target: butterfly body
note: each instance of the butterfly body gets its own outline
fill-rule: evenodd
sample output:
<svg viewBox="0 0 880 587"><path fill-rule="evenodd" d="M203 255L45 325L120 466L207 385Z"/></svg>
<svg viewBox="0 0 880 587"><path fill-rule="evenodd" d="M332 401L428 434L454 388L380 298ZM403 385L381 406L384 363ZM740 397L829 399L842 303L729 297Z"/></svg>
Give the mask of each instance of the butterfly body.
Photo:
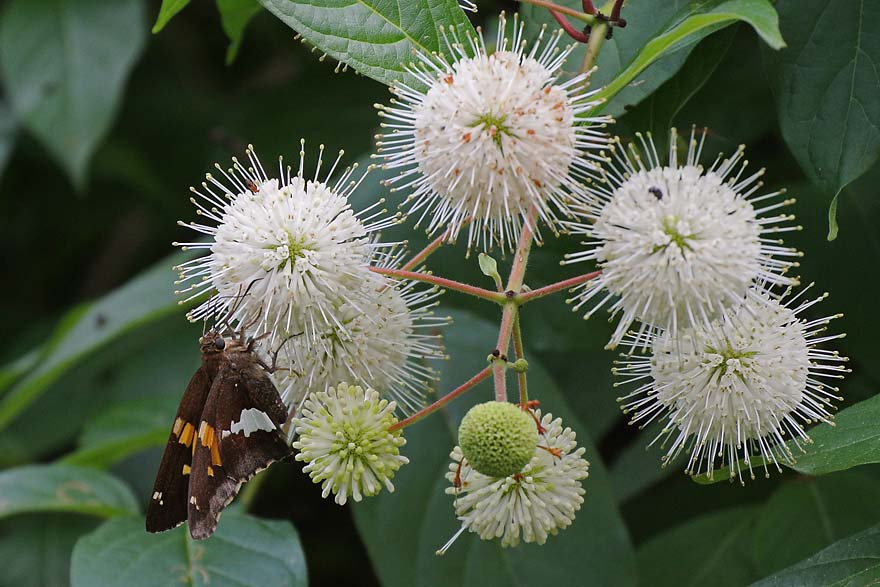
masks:
<svg viewBox="0 0 880 587"><path fill-rule="evenodd" d="M244 483L273 462L290 455L291 449L280 430L288 418L288 411L269 376L269 370L253 349L253 342L244 340L243 336L226 339L213 330L200 339L202 363L190 381L179 406L159 469L147 513L146 528L149 532L166 531L188 520L191 537L205 539L215 531L221 511L230 503Z"/></svg>

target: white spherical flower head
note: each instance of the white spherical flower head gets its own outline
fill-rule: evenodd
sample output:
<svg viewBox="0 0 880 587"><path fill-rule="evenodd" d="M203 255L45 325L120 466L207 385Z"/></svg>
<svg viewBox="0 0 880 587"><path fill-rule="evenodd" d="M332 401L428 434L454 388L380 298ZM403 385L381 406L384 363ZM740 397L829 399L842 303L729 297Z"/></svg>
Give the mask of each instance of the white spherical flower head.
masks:
<svg viewBox="0 0 880 587"><path fill-rule="evenodd" d="M570 525L583 502L584 489L581 482L588 477L589 464L583 457L585 449L577 446L575 433L569 428L563 428L561 419L555 419L548 413L542 417L540 410L535 410L536 424L540 422L540 436L532 458L519 473L503 477L492 477L481 473L472 468L464 457L460 447L456 446L450 455L452 460L446 478L453 484L445 492L455 496L455 512L462 524L461 530L437 553L443 554L466 528L484 540L500 538L502 547L513 547L521 542L544 544L549 536Z"/></svg>
<svg viewBox="0 0 880 587"><path fill-rule="evenodd" d="M394 415L395 403L380 398L378 392L342 383L328 391L313 394L305 401L300 417L294 419L293 424L299 437L292 447L298 450L296 460L308 463L303 470L312 478L313 482L322 484L322 496L326 498L332 492L338 504L343 505L350 498L360 502L363 497L377 494L383 487L392 492L394 488L391 480L398 469L410 461L398 451L406 443L400 430L389 430L397 421Z"/></svg>
<svg viewBox="0 0 880 587"><path fill-rule="evenodd" d="M793 462L792 448L810 441L803 425L831 419L831 400L839 400L839 390L825 382L843 377L845 359L836 352L816 348L818 343L843 336L827 336L824 331L832 316L808 321L797 315L826 296L804 302L799 295L782 302L764 292L748 299L734 311L707 326L699 325L682 330L677 339L666 333L652 337L653 357L625 356L615 373L636 382L651 379L621 400L624 412L634 413L632 421L643 426L658 418L666 422L660 436L668 449L663 461L669 462L683 451L690 453L684 470L689 474L712 473L718 458L730 469L730 476L742 479L743 462L754 478L752 458L758 455L766 473L768 463Z"/></svg>
<svg viewBox="0 0 880 587"><path fill-rule="evenodd" d="M449 323L449 318L436 316L433 312L440 292L433 288L426 289L413 282L396 284L385 279L379 288L371 283L362 295L358 305L344 304L332 311L334 319L322 325L314 337L293 336L281 348L279 364L282 368L273 377L287 405L295 410L307 393L328 390L342 380L379 389L392 398L403 413L411 413L421 408L437 374L425 362L445 358L439 328Z"/></svg>
<svg viewBox="0 0 880 587"><path fill-rule="evenodd" d="M233 324L246 324L253 332L304 331L311 335L333 309L343 303L357 303L365 282L382 283L366 269L376 244L371 243L370 234L395 222L394 218L377 219L375 213L367 218L352 211L347 199L363 177L353 181L354 166L346 169L333 184L329 179L339 165L339 156L325 175L321 174L322 158L319 154L314 180L303 178L305 152L301 150L299 170L295 176L279 159L279 178L269 178L250 147L247 153L251 165L247 168L234 159L233 169L222 171L227 185L208 175L200 190L192 189L202 200L193 199L199 215L211 220L213 224L190 223L184 225L211 237L206 243L182 243L183 247L208 249L208 254L180 266L182 281L194 282L185 292L192 298L212 289L217 293L191 312L190 319L197 320L213 315Z"/></svg>
<svg viewBox="0 0 880 587"><path fill-rule="evenodd" d="M508 38L506 22L502 14L494 53L487 52L482 36L463 45L456 38L446 39L454 62L437 55L419 55L420 63L409 70L419 83L413 86L399 85L392 90L400 99L380 108L387 131L379 144L379 156L385 160L384 167L401 171L390 183L397 189L414 189L408 200L411 213L420 212L420 218L430 216L428 232L446 229L453 240L469 218L468 246L510 247L523 223L535 224L531 209L555 232L559 214L569 216L573 205L590 199L585 184L598 174L599 151L609 143L602 129L609 118L589 118L584 114L598 104L584 88L586 75L559 84L560 69L571 49L558 50L561 31L543 42L544 31L529 51L522 39L523 26L514 19L512 38Z"/></svg>
<svg viewBox="0 0 880 587"><path fill-rule="evenodd" d="M673 128L670 141L670 162L661 166L651 139L641 142L649 162L646 166L637 153L628 154L620 145L614 147L618 168L611 167L602 204L584 209L584 221L571 224L573 233L585 234L591 241L586 250L567 256L567 263L595 259L602 273L597 278L577 288L575 310L595 300L586 318L610 302L610 312L621 316L608 347L616 347L636 320L643 322L642 331L652 328L676 332L697 322L706 324L744 299L755 281L792 286L798 282L785 274L801 253L779 245L780 241L768 238L768 234L799 228L778 226L794 217L786 215L765 216L761 214L792 203L791 199L756 208L755 203L776 197L783 192L754 197L763 170L743 178L742 148L727 160L718 159L708 170L698 164L703 139L692 134L685 163L678 163L677 136Z"/></svg>

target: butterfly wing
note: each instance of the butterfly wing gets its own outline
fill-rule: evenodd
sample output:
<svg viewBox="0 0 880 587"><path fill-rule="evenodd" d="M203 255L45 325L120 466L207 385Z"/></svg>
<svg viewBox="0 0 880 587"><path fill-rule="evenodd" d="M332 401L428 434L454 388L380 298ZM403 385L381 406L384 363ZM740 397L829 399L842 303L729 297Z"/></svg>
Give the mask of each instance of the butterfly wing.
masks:
<svg viewBox="0 0 880 587"><path fill-rule="evenodd" d="M146 514L146 528L148 532L159 532L171 529L186 521L188 513L187 500L194 445L198 426L212 383L212 379L204 365L198 369L189 382L179 406L157 475Z"/></svg>
<svg viewBox="0 0 880 587"><path fill-rule="evenodd" d="M196 539L207 538L215 531L222 510L230 503L244 483L273 462L290 455L291 449L277 428L287 420L287 411L268 375L256 362L242 358L223 365L215 379L208 397L198 431L196 447L193 459L188 518L192 537Z"/></svg>

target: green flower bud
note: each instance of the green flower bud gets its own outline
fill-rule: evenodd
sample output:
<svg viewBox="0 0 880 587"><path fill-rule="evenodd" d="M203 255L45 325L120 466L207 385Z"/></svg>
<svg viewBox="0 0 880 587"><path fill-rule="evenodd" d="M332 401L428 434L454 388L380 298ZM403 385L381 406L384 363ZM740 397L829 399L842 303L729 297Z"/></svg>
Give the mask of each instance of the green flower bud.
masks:
<svg viewBox="0 0 880 587"><path fill-rule="evenodd" d="M538 439L536 424L529 414L512 403L492 401L472 407L462 420L459 429L459 445L468 463L474 470L492 477L506 477L520 472L535 454Z"/></svg>

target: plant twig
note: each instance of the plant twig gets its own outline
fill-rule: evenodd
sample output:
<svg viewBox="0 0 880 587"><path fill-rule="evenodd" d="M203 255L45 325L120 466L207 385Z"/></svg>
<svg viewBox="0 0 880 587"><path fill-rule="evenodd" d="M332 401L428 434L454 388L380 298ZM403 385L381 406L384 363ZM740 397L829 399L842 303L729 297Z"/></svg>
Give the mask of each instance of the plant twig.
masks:
<svg viewBox="0 0 880 587"><path fill-rule="evenodd" d="M515 358L525 360L524 353L524 349L520 324L520 316L518 311L513 322L513 338ZM519 402L522 406L526 406L528 402L527 375L525 371L517 371L517 375L519 390Z"/></svg>
<svg viewBox="0 0 880 587"><path fill-rule="evenodd" d="M403 279L408 279L432 284L447 289L474 296L501 304L506 303L506 298L503 294L449 279L435 276L429 273L425 273L401 270L379 267L370 267L371 271L394 278Z"/></svg>
<svg viewBox="0 0 880 587"><path fill-rule="evenodd" d="M596 271L591 273L582 275L551 284L540 288L519 294L513 299L520 305L560 291L569 289L598 277L602 271Z"/></svg>
<svg viewBox="0 0 880 587"><path fill-rule="evenodd" d="M470 379L457 388L436 401L405 419L398 422L388 429L392 431L404 428L420 420L426 416L437 410L490 376L492 373L492 367L491 365L484 368Z"/></svg>

